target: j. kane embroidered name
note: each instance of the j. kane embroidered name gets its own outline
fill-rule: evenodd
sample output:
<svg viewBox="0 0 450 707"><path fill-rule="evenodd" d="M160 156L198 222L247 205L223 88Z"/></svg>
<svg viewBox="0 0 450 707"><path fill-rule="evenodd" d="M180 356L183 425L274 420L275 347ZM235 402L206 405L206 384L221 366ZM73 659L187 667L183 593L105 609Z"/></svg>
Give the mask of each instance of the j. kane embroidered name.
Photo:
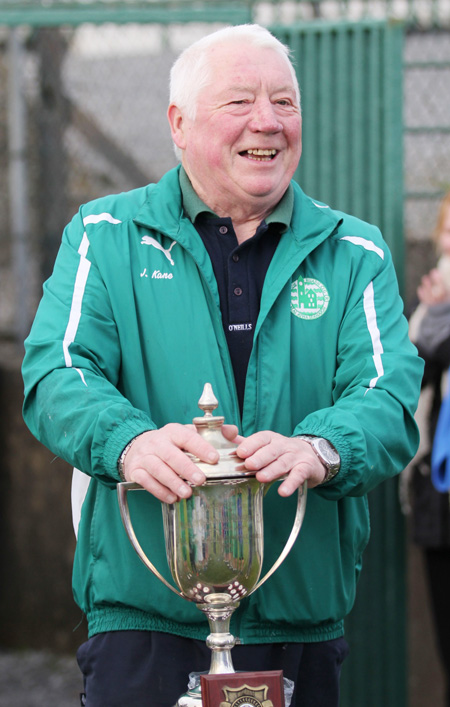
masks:
<svg viewBox="0 0 450 707"><path fill-rule="evenodd" d="M159 270L154 270L152 274L152 279L169 279L169 280L173 278L173 274L171 273L163 273Z"/></svg>

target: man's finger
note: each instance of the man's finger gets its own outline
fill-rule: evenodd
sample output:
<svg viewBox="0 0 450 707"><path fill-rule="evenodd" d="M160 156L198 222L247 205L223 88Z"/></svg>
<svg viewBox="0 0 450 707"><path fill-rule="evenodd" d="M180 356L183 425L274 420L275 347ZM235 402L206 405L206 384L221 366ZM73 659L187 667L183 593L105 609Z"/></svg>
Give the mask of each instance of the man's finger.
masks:
<svg viewBox="0 0 450 707"><path fill-rule="evenodd" d="M177 501L179 497L170 489L165 485L161 483L153 476L149 474L143 469L139 468L132 473L131 480L137 483L161 501L167 503L173 503ZM190 488L186 485L188 489Z"/></svg>
<svg viewBox="0 0 450 707"><path fill-rule="evenodd" d="M276 435L276 433L272 433L268 431L260 431L244 439L239 445L236 451L241 458L246 459L256 453L260 449L271 443L272 437Z"/></svg>

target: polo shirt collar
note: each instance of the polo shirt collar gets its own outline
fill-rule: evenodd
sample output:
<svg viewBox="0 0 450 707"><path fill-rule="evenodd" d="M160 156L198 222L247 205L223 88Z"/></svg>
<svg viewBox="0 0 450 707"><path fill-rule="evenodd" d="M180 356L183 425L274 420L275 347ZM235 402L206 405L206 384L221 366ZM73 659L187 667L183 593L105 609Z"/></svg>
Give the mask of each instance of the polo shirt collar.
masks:
<svg viewBox="0 0 450 707"><path fill-rule="evenodd" d="M184 168L181 166L179 174L179 178L184 210L193 224L197 218L200 214L205 214L209 217L218 217L199 197L195 191ZM285 231L290 226L294 204L294 190L290 183L285 193L272 212L265 219L266 224L276 223L280 225L281 232Z"/></svg>

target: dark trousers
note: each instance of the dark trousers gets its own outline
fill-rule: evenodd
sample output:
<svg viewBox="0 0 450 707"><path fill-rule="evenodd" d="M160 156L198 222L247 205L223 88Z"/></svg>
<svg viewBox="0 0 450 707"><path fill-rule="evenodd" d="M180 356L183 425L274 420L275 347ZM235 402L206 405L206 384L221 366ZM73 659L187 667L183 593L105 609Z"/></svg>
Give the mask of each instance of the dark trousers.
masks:
<svg viewBox="0 0 450 707"><path fill-rule="evenodd" d="M85 705L91 707L173 707L180 696L186 692L189 672L208 671L212 654L204 642L157 632L121 631L99 634L91 638L79 648L77 655L79 665L84 677ZM290 707L339 707L339 677L342 663L348 653L348 647L344 638L316 643L284 643L256 645L238 645L231 651L235 671L283 670L284 677L294 681L296 687Z"/></svg>
<svg viewBox="0 0 450 707"><path fill-rule="evenodd" d="M448 629L450 618L449 598L450 594L450 548L427 548L425 552L426 566L428 577L432 612L438 647L446 682L446 707L450 707L450 633Z"/></svg>

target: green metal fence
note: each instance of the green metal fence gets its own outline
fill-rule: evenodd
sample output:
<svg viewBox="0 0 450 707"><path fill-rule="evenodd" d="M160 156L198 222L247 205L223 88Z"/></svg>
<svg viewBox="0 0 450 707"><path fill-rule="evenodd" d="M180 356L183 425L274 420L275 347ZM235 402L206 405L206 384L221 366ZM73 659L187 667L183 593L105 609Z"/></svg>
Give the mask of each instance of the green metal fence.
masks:
<svg viewBox="0 0 450 707"><path fill-rule="evenodd" d="M57 27L68 25L72 27L85 23L101 24L106 21L119 24L132 22L165 24L193 22L221 22L235 24L252 21L252 3L239 0L229 0L225 2L220 0L192 2L191 0L175 0L138 2L118 0L110 0L106 2L75 2L69 1L29 2L25 0L1 0L0 5L0 24L11 26L26 24L33 26Z"/></svg>
<svg viewBox="0 0 450 707"><path fill-rule="evenodd" d="M58 26L68 22L73 26L85 22L104 22L106 13L110 22L155 22L163 24L174 22L182 23L195 21L239 23L253 20L266 24L278 22L286 24L300 20L324 19L330 21L379 19L401 21L411 26L425 28L450 26L450 10L448 0L350 0L227 0L121 0L0 0L0 24L13 25L22 24L24 15L29 23L42 25L44 13L46 26Z"/></svg>
<svg viewBox="0 0 450 707"><path fill-rule="evenodd" d="M304 127L304 152L297 177L308 194L378 224L393 252L399 276L403 281L402 54L403 29L400 25L367 20L356 23L346 21L294 23L273 26L276 34L293 48L301 85ZM344 669L342 707L403 707L406 703L405 574L404 529L397 502L396 483L384 485L371 494L372 539L366 553L356 606L347 623L348 636L352 645L352 657ZM144 77L138 79L137 68L149 59L126 59L119 65L116 59L95 58L84 63L77 56L78 74L67 54L61 57L61 90L65 96L60 107L63 124L57 153L53 145L52 153L60 155L78 189L82 186L94 198L100 180L87 180L89 164L84 165L78 141L73 155L69 154L74 136L89 136L91 150L100 152L132 179L128 163L114 150L118 143L132 161L135 157L132 144L123 139L130 136L112 130L120 127L118 104L107 104L106 95L113 93L105 72L114 73L113 84L117 82L118 74L126 72L144 86ZM0 24L64 28L63 39L69 44L77 32L73 28L85 23L168 23L191 21L242 22L257 18L261 3L226 2L175 2L47 3L24 3L0 1ZM312 16L322 13L334 3L311 2L291 3L295 10L309 11ZM40 99L30 96L31 121L42 110L39 100L49 95L44 90ZM49 108L54 112L49 135L56 136L58 101L50 101ZM36 53L37 30L26 35L28 54ZM149 116L155 111L155 95L149 95L150 102L136 111ZM90 90L83 92L79 78L88 66ZM55 69L57 62L50 59L45 62L41 51L37 63ZM284 2L268 3L282 18ZM333 5L351 14L351 0ZM131 188L125 180L113 184L114 189ZM144 89L133 97L133 104L146 93ZM428 9L443 6L436 1L428 3ZM34 218L34 233L41 224L39 218ZM49 193L47 200L54 204L59 200ZM411 1L404 5L412 11L415 4ZM92 80L104 70L97 85ZM47 36L42 43L48 51L49 44ZM90 104L103 89L97 103ZM128 114L128 124L137 116ZM59 89L56 81L51 90ZM62 180L59 189L66 189Z"/></svg>
<svg viewBox="0 0 450 707"><path fill-rule="evenodd" d="M308 194L378 225L392 250L401 282L404 268L403 234L402 73L403 29L400 25L369 21L355 24L348 23L328 24L323 22L287 28L276 27L273 32L293 48L302 94L303 132L303 152L297 179ZM346 630L351 649L351 660L344 666L342 685L342 707L403 707L407 699L406 660L406 614L404 530L398 506L396 482L392 481L375 490L369 497L372 521L372 537L365 554L356 605L347 622Z"/></svg>
<svg viewBox="0 0 450 707"><path fill-rule="evenodd" d="M402 125L402 61L403 31L400 26L368 21L357 23L314 23L288 28L275 28L275 33L293 49L302 92L303 134L303 151L297 178L307 193L330 204L379 226L392 252L401 284L403 280L404 255L402 237L402 184L403 180Z"/></svg>

